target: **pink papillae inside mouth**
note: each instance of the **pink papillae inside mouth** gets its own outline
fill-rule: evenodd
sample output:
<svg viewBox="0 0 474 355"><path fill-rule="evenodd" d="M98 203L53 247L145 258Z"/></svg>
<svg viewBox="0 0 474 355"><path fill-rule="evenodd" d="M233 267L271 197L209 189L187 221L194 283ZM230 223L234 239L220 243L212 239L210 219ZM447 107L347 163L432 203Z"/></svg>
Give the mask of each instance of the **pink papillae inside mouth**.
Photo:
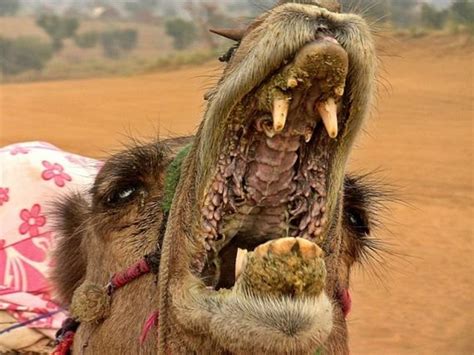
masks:
<svg viewBox="0 0 474 355"><path fill-rule="evenodd" d="M277 74L271 76L242 100L231 115L214 176L210 183L201 208L203 244L207 254L201 269L209 280L215 275L216 281L223 278L216 275L230 268L221 265L221 260L235 257L238 248L252 250L259 245L273 239L285 237L299 237L318 243L322 241L323 231L328 221L326 216L327 182L331 142L338 137L339 126L343 120L339 116L348 66L347 54L333 37L324 36L302 47L291 63L284 65Z"/></svg>

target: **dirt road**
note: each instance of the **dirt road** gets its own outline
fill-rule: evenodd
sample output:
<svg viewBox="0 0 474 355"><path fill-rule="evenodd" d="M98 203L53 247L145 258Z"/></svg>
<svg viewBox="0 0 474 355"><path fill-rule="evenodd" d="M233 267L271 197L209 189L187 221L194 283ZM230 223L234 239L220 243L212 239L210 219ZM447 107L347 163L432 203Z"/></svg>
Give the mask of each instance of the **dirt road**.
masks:
<svg viewBox="0 0 474 355"><path fill-rule="evenodd" d="M380 231L380 237L393 244L392 250L403 255L388 258L384 265L373 267L382 280L372 275L371 269L358 271L352 281L353 311L349 318L352 354L474 354L474 299L473 198L473 76L472 46L466 49L444 40L430 38L385 42L384 73L376 111L366 134L361 137L351 163L351 170L368 171L379 168L385 180L400 187L398 194L407 204L393 205L386 224L388 231ZM120 147L119 141L126 141L128 132L139 137L191 133L198 124L203 106L203 91L213 83L212 76L218 73L215 65L137 77L9 85L1 87L0 145L24 140L46 140L70 151L97 157Z"/></svg>

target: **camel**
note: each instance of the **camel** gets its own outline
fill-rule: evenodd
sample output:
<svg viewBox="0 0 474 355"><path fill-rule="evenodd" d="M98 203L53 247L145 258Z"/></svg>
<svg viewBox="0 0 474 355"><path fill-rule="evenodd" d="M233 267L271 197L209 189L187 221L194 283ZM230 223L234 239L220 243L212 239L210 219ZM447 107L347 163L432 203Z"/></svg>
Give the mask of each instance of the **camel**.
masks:
<svg viewBox="0 0 474 355"><path fill-rule="evenodd" d="M188 137L134 146L114 155L106 161L94 184L89 196L74 194L64 196L56 205L56 215L58 236L54 256L56 265L51 276L58 299L66 308L71 306L74 293L81 285L94 284L107 286L110 276L123 270L148 253L158 250L156 246L161 244L164 234L162 217L150 217L150 213L161 216L164 199L163 174L180 149L193 140ZM115 294L111 300L112 307L107 316L96 321L81 321L74 338L74 352L97 353L156 353L158 348L158 338L154 333L143 340L143 327L149 315L154 314L157 309L157 281L156 271L135 280ZM365 254L374 250L374 230L380 221L378 215L384 200L388 199L382 187L377 185L368 175L346 175L344 182L343 231L343 257L345 264L351 266L357 262L363 262ZM347 314L350 309L350 298L342 301L343 313ZM115 220L118 213L127 217L124 224L131 227L123 230L123 223ZM137 168L141 173L135 176ZM141 203L144 195L146 203ZM116 210L121 205L121 211ZM141 183L148 180L148 184ZM136 245L138 238L140 245Z"/></svg>
<svg viewBox="0 0 474 355"><path fill-rule="evenodd" d="M242 30L213 30L237 42L221 59L228 62L216 87L206 94L207 110L195 137L177 154L169 152L166 144L158 143L132 148L111 158L99 174L89 197L72 195L59 205L59 227L62 232L55 255L58 261L53 276L60 298L80 323L74 336L73 353L259 353L348 354L346 315L350 308L349 284L351 267L374 248L371 235L382 193L363 177L352 177L346 173L346 163L355 139L368 115L374 90L376 58L370 31L364 20L356 15L339 13L338 1L326 0L281 1ZM136 276L132 281L116 289L109 276L131 272ZM157 325L157 336L143 337L143 324L148 325L151 318ZM145 254L160 259L159 268L146 262L146 273L141 271Z"/></svg>

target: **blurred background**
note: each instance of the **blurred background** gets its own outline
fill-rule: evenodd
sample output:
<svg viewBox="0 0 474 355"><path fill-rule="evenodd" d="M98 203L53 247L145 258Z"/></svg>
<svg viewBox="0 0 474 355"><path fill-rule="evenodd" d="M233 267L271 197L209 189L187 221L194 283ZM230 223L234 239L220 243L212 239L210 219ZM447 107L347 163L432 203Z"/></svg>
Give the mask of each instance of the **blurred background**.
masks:
<svg viewBox="0 0 474 355"><path fill-rule="evenodd" d="M1 61L0 65L3 82L62 79L97 76L130 74L163 69L178 65L202 63L214 57L222 42L208 32L209 27L231 26L254 16L270 6L271 1L246 0L215 0L195 1L141 0L0 0L1 27L0 42ZM398 33L405 32L414 37L421 37L432 31L442 31L447 33L474 32L472 9L474 3L470 0L343 0L344 10L362 13L380 28L390 29Z"/></svg>
<svg viewBox="0 0 474 355"><path fill-rule="evenodd" d="M377 100L365 134L360 138L350 163L350 170L359 172L378 171L377 178L395 187L397 198L405 203L392 203L384 214L385 226L378 234L388 251L356 270L352 281L353 309L349 321L352 354L473 354L474 323L473 204L474 0L343 0L343 11L359 13L367 19L374 31L380 62ZM193 133L201 119L204 107L203 95L218 79L223 66L217 59L234 43L210 35L207 28L239 26L271 6L274 1L238 0L173 1L169 0L0 0L0 146L26 141L47 141L67 151L93 158L104 158L134 137L142 140Z"/></svg>

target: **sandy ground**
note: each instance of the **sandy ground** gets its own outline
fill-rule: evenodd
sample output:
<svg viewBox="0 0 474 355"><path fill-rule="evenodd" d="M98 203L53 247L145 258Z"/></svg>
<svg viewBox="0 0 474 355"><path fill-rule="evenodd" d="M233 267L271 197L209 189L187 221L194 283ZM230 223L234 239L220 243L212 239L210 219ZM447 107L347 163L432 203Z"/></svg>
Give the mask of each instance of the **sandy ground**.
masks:
<svg viewBox="0 0 474 355"><path fill-rule="evenodd" d="M473 354L474 348L473 255L473 51L455 47L446 42L438 43L436 39L384 42L382 89L368 131L359 141L351 162L351 169L361 171L380 170L385 181L400 187L398 194L406 203L393 205L386 222L387 230L380 230L380 237L393 244L392 250L400 255L388 258L383 266L358 269L353 280L353 311L349 318L352 354ZM1 87L0 145L24 140L45 140L71 151L95 157L102 156L120 147L119 141L126 142L129 134L139 137L192 133L199 121L203 108L203 93L218 72L215 65L138 77L9 85ZM371 270L377 272L380 278L374 277Z"/></svg>

